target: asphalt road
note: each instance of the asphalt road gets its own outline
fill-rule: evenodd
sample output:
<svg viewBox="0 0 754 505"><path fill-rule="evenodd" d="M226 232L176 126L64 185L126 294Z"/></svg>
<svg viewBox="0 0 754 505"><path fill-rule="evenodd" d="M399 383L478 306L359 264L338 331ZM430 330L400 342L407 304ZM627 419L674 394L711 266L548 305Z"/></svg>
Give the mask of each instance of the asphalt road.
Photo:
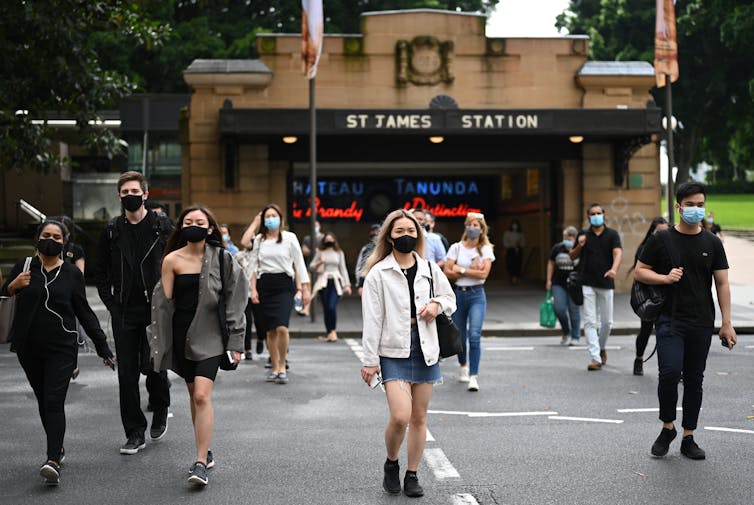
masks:
<svg viewBox="0 0 754 505"><path fill-rule="evenodd" d="M586 372L587 350L560 347L555 338L485 338L479 393L469 393L457 380L455 359L442 364L446 382L435 389L429 413L429 442L418 474L427 494L419 501L382 493L383 432L388 413L383 394L359 382L358 340L326 344L306 338L292 341L290 385L265 384L261 359L242 363L237 372L220 372L214 395L216 425L212 445L216 461L207 489L195 490L186 481L195 446L183 381L173 375L171 421L165 438L133 456L121 456L117 450L124 441L119 417L116 376L92 354L81 355L81 377L70 386L67 405L66 459L59 488L44 487L37 470L44 460L44 439L33 396L14 355L1 346L0 357L3 468L0 472L0 504L274 504L394 504L398 503L563 504L749 504L754 493L750 466L754 450L754 403L752 396L754 337L744 336L732 353L721 348L715 338L708 363L703 408L696 440L707 452L707 461L691 461L679 455L680 437L664 460L650 458L649 449L660 428L656 411L623 412L619 410L656 408L656 359L649 361L644 378L632 376L633 338L612 337L606 367L600 372ZM744 432L717 431L708 428L738 429ZM405 470L405 445L400 460Z"/></svg>

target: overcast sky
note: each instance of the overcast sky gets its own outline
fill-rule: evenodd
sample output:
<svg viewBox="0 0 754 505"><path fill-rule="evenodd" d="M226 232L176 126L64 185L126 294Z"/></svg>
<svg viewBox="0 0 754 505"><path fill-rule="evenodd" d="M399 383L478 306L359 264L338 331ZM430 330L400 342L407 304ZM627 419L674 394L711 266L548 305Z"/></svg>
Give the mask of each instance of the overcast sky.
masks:
<svg viewBox="0 0 754 505"><path fill-rule="evenodd" d="M487 22L487 37L523 37L559 36L558 32L554 26L556 17L569 5L569 0L500 0L495 11Z"/></svg>

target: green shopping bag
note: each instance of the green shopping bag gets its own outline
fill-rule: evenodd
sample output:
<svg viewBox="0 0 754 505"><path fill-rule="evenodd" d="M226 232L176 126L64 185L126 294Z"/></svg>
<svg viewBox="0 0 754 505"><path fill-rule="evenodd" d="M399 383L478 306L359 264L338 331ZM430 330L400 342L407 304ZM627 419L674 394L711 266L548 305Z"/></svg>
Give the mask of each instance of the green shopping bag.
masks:
<svg viewBox="0 0 754 505"><path fill-rule="evenodd" d="M540 326L547 328L554 328L556 324L556 317L554 308L552 295L550 290L547 290L545 300L540 303Z"/></svg>

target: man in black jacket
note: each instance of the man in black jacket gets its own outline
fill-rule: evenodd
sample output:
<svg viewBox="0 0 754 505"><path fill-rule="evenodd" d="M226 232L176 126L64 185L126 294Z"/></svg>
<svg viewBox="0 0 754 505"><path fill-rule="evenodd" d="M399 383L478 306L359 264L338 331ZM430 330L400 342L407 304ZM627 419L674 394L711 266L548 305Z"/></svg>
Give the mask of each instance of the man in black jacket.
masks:
<svg viewBox="0 0 754 505"><path fill-rule="evenodd" d="M150 322L150 303L153 289L160 277L162 256L166 242L173 228L169 218L148 211L144 206L148 194L147 182L141 173L131 171L121 174L118 183L118 194L124 210L123 214L111 220L101 235L95 267L95 277L99 295L111 315L113 331L118 358L118 371L121 417L127 440L120 450L121 454L135 454L145 447L145 435L147 421L141 409L139 386L140 373L146 374L146 386L153 412L150 435L153 440L161 439L167 430L168 408L170 403L169 386L166 372L156 373L152 371L146 329Z"/></svg>

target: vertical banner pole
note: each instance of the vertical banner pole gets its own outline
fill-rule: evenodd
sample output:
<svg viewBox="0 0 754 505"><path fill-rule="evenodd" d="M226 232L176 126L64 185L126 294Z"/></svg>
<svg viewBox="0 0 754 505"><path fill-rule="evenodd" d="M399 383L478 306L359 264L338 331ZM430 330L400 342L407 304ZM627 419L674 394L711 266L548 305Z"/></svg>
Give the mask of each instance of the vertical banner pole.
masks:
<svg viewBox="0 0 754 505"><path fill-rule="evenodd" d="M673 168L675 164L674 155L673 127L672 122L672 91L671 76L666 74L666 115L667 143L666 145L668 157L668 169L666 191L668 218L668 222L672 227L674 223L674 191Z"/></svg>
<svg viewBox="0 0 754 505"><path fill-rule="evenodd" d="M310 201L311 209L310 232L310 243L311 253L313 256L316 243L316 226L317 214L316 210L317 192L317 175L316 114L316 100L315 87L316 77L309 79L309 113L310 117L309 132L309 136L310 180ZM310 313L311 321L315 322L315 310L310 305Z"/></svg>

